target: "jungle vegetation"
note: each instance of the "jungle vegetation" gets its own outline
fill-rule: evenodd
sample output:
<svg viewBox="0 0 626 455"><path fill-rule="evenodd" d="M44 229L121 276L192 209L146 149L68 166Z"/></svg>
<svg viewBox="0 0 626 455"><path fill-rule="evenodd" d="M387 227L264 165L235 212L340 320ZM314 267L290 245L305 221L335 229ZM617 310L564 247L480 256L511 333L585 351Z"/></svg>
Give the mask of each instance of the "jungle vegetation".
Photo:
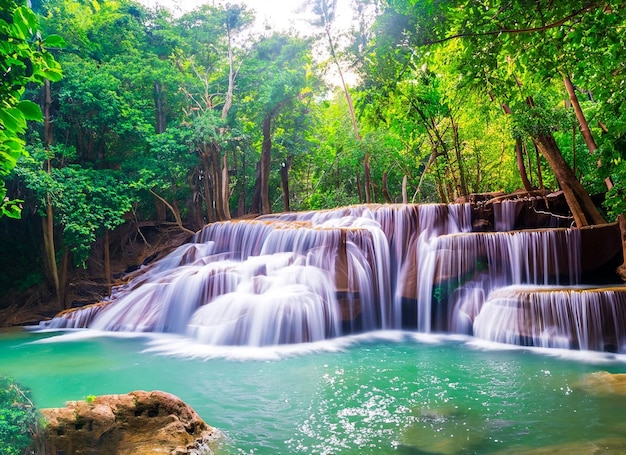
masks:
<svg viewBox="0 0 626 455"><path fill-rule="evenodd" d="M105 247L104 262L108 262L108 234L119 226L151 220L171 223L189 234L207 223L262 213L330 208L355 203L454 202L474 193L548 190L563 190L575 226L613 222L626 210L626 4L617 0L353 0L353 27L345 30L336 25L336 0L308 0L312 18L307 33L255 28L254 12L240 4L216 2L179 15L161 7L149 8L134 0L37 0L29 6L22 0L0 0L0 143L1 257L12 258L0 283L1 289L44 282L64 307L68 270L86 266L98 240Z"/></svg>

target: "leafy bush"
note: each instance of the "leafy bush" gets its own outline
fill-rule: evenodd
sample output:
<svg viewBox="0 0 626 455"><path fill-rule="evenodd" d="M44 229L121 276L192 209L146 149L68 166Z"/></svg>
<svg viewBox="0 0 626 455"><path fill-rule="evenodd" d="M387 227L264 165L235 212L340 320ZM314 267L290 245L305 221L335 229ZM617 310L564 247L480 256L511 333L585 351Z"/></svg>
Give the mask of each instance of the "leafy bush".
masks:
<svg viewBox="0 0 626 455"><path fill-rule="evenodd" d="M21 387L11 379L4 377L0 377L0 455L17 455L28 453L27 451L33 444L33 437L38 434L38 430L40 427L39 415L30 399L30 391Z"/></svg>

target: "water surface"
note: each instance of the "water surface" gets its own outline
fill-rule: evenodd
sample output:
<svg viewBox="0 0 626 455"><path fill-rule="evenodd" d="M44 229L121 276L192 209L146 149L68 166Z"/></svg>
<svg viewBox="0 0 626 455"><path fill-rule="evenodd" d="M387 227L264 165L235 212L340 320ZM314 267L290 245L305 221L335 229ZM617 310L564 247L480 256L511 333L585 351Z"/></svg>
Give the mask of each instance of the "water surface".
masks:
<svg viewBox="0 0 626 455"><path fill-rule="evenodd" d="M540 351L477 343L474 339L415 335L407 332L385 332L318 343L268 348L215 348L194 344L181 337L158 335L149 337L81 331L64 334L16 332L0 334L0 374L13 377L32 390L37 407L58 407L68 400L82 399L89 395L125 393L135 390L162 390L175 394L191 405L208 423L223 430L230 440L223 448L224 454L454 454L517 453L521 450L570 443L582 444L608 438L622 438L626 431L624 420L626 397L597 397L576 386L588 374L597 371L626 372L626 357L606 354L550 350Z"/></svg>

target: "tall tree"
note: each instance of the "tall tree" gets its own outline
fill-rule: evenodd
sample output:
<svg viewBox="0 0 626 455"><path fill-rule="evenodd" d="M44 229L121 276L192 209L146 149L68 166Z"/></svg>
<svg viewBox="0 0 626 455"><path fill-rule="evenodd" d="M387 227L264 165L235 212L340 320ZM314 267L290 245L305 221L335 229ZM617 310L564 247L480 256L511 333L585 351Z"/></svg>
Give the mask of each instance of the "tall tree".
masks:
<svg viewBox="0 0 626 455"><path fill-rule="evenodd" d="M62 77L61 68L47 48L60 46L64 44L63 40L54 34L42 39L39 33L39 25L36 15L21 0L0 0L0 35L2 42L0 49L0 72L3 76L0 80L0 215L15 218L20 216L19 201L8 199L4 179L15 166L19 157L25 154L23 135L27 127L27 120L43 121L41 109L30 101L22 99L26 86L32 83L41 85L47 80L57 81Z"/></svg>
<svg viewBox="0 0 626 455"><path fill-rule="evenodd" d="M255 46L253 52L253 61L248 69L249 73L248 80L256 80L256 86L248 96L252 102L250 108L258 110L262 133L261 152L258 169L259 173L256 184L257 197L253 204L252 210L266 214L272 212L272 204L270 198L270 177L272 158L273 140L276 134L276 122L288 114L293 117L305 115L306 106L311 94L309 65L311 61L309 41L282 35L276 34L262 38ZM287 157L281 162L282 184L283 190L288 184L288 174L292 158ZM283 209L289 210L289 194L283 194ZM254 206L258 201L258 206Z"/></svg>
<svg viewBox="0 0 626 455"><path fill-rule="evenodd" d="M337 4L337 0L312 0L312 10L315 16L314 25L322 29L327 45L330 58L336 69L339 77L340 85L346 100L354 134L358 142L361 140L361 134L356 115L352 95L346 81L345 72L343 68L338 49L338 44L333 32L333 24L335 20ZM369 152L366 152L363 159L363 168L365 179L365 202L369 204L372 200L371 189L371 171L370 166L371 156Z"/></svg>
<svg viewBox="0 0 626 455"><path fill-rule="evenodd" d="M454 57L449 57L448 62L464 80L465 86L483 90L486 96L490 94L506 101L511 108L514 118L527 120L526 132L548 163L565 194L572 213L578 225L602 222L602 217L585 190L578 182L569 163L565 160L552 132L557 125L550 125L549 110L536 108L533 99L552 78L561 78L553 63L559 58L552 55L551 45L555 39L554 33L574 33L585 15L598 8L598 4L581 2L551 2L551 8L545 8L541 1L531 8L523 2L502 2L495 0L483 5L468 1L460 2L425 2L418 4L407 2L398 8L400 14L412 17L406 36L412 43L413 50L429 46L435 50L446 46L452 41L458 41ZM537 115L545 115L541 120Z"/></svg>
<svg viewBox="0 0 626 455"><path fill-rule="evenodd" d="M180 23L180 29L186 43L186 47L177 65L191 76L190 85L182 87L190 102L186 111L189 120L198 127L197 148L203 164L201 176L208 222L230 219L229 157L225 145L234 137L231 133L233 123L229 117L235 93L235 83L243 57L242 51L238 56L235 47L235 35L251 23L251 16L245 8L239 5L227 5L223 8L205 6L182 17Z"/></svg>

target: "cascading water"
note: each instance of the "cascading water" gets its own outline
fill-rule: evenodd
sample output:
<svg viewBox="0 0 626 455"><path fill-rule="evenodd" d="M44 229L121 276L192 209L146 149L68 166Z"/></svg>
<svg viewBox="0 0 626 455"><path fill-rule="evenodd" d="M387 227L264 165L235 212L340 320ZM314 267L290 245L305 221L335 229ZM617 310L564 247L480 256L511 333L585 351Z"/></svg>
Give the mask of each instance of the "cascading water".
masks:
<svg viewBox="0 0 626 455"><path fill-rule="evenodd" d="M484 306L484 310L477 316L474 326L475 333L478 337L511 344L556 348L604 351L617 351L626 347L626 293L624 288L601 289L573 287L569 288L513 286L499 289L492 292Z"/></svg>
<svg viewBox="0 0 626 455"><path fill-rule="evenodd" d="M192 241L141 271L127 283L116 288L108 301L65 313L41 325L50 328L89 328L112 331L167 332L183 334L210 345L243 345L260 346L317 341L360 331L409 328L423 332L447 332L467 334L499 342L600 350L625 350L626 314L623 301L613 305L590 303L595 294L568 291L544 293L547 285L575 286L581 277L580 230L558 229L511 231L521 207L511 201L495 207L494 232L473 232L471 204L381 205L356 206L327 211L279 214L260 217L253 221L239 221L210 224L195 235ZM542 291L525 291L521 299L517 290L522 284ZM531 303L541 295L549 302ZM593 317L571 315L575 314L600 314ZM626 291L614 291L623 299ZM611 332L604 339L598 334Z"/></svg>

